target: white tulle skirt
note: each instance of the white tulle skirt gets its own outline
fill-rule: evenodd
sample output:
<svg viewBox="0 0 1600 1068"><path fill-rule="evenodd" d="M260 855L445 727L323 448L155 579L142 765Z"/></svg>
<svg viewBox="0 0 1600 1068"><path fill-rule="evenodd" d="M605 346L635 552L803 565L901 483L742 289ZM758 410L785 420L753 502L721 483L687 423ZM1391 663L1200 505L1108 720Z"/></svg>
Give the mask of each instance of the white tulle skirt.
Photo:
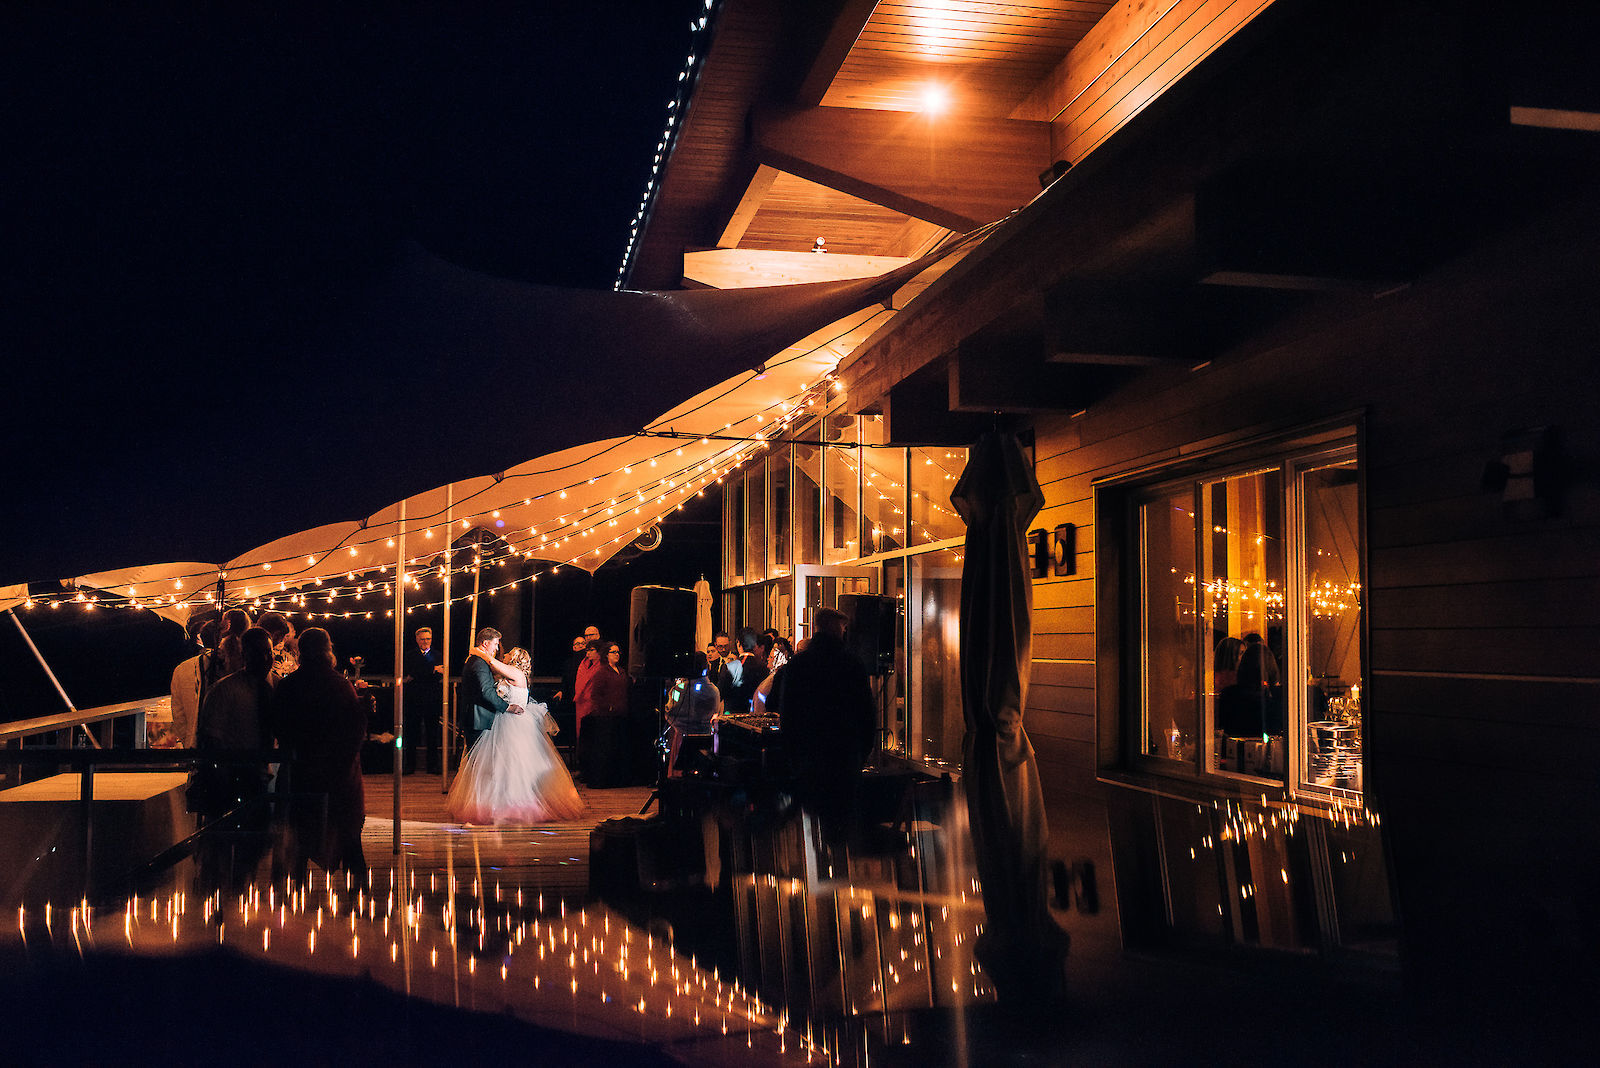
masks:
<svg viewBox="0 0 1600 1068"><path fill-rule="evenodd" d="M492 727L481 735L466 756L448 794L445 807L453 819L463 823L490 825L538 823L574 819L582 814L584 808L571 777L543 728L549 710L543 704L529 704L523 715L505 714L496 716Z"/></svg>

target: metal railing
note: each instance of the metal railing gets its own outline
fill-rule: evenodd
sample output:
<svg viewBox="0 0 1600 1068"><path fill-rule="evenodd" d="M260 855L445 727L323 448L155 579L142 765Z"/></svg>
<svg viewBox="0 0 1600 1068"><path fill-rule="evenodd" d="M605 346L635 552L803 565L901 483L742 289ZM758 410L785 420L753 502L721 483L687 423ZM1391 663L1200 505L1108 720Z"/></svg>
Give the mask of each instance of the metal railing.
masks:
<svg viewBox="0 0 1600 1068"><path fill-rule="evenodd" d="M0 724L0 749L25 748L30 740L43 735L55 735L65 730L72 732L75 739L79 729L92 748L111 748L116 721L132 718L133 748L146 747L146 713L169 699L163 696L130 701L87 709L70 710L53 715Z"/></svg>

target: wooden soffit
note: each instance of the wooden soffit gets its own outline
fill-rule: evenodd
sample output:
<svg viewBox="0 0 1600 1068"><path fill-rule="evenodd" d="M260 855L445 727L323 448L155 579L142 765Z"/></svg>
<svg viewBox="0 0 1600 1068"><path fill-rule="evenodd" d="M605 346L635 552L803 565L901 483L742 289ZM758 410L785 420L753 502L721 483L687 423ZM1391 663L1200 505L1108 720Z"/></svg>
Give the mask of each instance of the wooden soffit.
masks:
<svg viewBox="0 0 1600 1068"><path fill-rule="evenodd" d="M1050 161L1049 123L968 116L939 116L857 108L815 107L760 112L754 123L754 152L760 163L952 230L969 231L1001 217L1030 200L1039 191L1038 174Z"/></svg>

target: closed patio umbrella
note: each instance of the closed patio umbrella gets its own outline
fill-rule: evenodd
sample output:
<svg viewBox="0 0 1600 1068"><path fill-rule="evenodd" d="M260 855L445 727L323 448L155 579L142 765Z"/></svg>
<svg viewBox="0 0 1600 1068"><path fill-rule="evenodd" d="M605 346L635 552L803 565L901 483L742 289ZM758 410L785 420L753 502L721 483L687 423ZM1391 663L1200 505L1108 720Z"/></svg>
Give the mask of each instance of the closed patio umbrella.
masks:
<svg viewBox="0 0 1600 1068"><path fill-rule="evenodd" d="M696 598L695 651L703 650L711 643L713 636L712 612L713 600L709 583L702 577L693 586Z"/></svg>
<svg viewBox="0 0 1600 1068"><path fill-rule="evenodd" d="M1015 436L990 431L974 446L951 500L967 527L961 584L960 649L965 732L962 780L987 919L976 953L1003 1000L1048 998L1062 992L1069 937L1049 915L1046 885L1046 818L1035 756L1023 725L1031 660L1031 584L1024 533L1042 505L1044 496Z"/></svg>

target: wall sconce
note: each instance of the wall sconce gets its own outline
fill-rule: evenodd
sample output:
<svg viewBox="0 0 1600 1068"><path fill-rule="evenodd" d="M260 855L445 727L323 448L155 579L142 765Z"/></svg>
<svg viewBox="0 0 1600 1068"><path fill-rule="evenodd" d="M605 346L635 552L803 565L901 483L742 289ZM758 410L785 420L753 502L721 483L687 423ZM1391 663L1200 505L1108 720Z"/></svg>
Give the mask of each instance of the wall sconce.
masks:
<svg viewBox="0 0 1600 1068"><path fill-rule="evenodd" d="M1052 532L1037 528L1028 533L1031 578L1038 579L1053 576L1059 577L1074 575L1076 571L1076 526L1072 524L1060 524Z"/></svg>
<svg viewBox="0 0 1600 1068"><path fill-rule="evenodd" d="M1485 465L1481 486L1488 492L1499 492L1507 519L1519 520L1543 519L1559 514L1567 479L1565 459L1555 427L1536 427L1508 432L1503 436L1501 456Z"/></svg>

